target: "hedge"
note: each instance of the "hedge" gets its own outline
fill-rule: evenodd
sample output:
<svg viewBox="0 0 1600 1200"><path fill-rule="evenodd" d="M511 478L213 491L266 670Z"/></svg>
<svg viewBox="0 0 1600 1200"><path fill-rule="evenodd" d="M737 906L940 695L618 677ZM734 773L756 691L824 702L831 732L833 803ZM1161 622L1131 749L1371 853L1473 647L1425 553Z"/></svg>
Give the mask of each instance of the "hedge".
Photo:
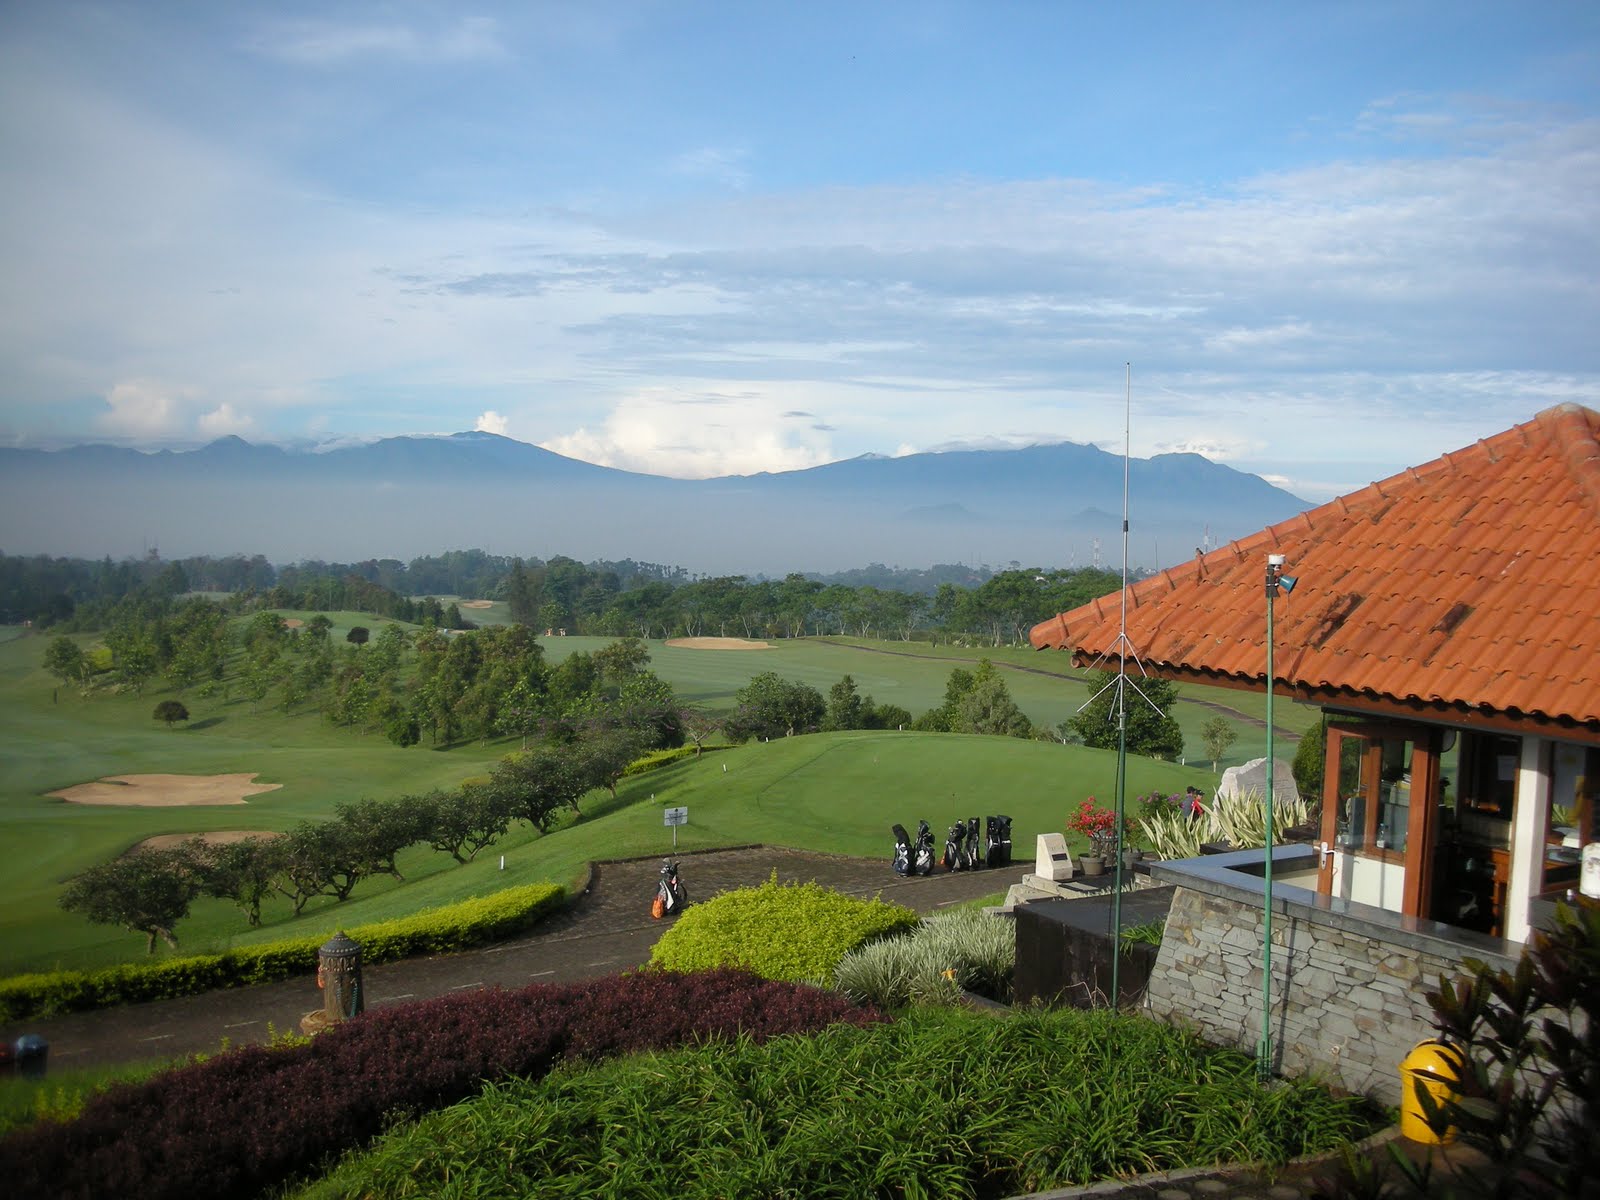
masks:
<svg viewBox="0 0 1600 1200"><path fill-rule="evenodd" d="M377 1009L331 1029L305 1044L274 1050L252 1045L97 1096L70 1124L39 1124L0 1140L0 1175L17 1196L247 1197L266 1191L364 1144L403 1115L419 1115L459 1102L492 1080L541 1077L560 1061L600 1059L631 1051L660 1049L743 1035L755 1040L816 1030L840 1020L863 1025L883 1018L835 994L728 971L686 976L647 972L568 985L534 984L513 992L496 988Z"/></svg>
<svg viewBox="0 0 1600 1200"><path fill-rule="evenodd" d="M93 971L66 971L26 974L0 980L0 1020L14 1021L36 1016L97 1009L123 1004L193 995L216 989L255 985L313 971L328 934L234 948L217 955L190 956L147 963L128 963ZM405 917L348 929L348 935L361 944L365 963L382 963L421 953L445 952L496 940L535 922L563 902L565 888L543 883L520 886Z"/></svg>
<svg viewBox="0 0 1600 1200"><path fill-rule="evenodd" d="M759 887L732 890L686 910L652 949L652 965L671 971L691 971L723 966L744 968L770 979L830 983L837 964L847 953L868 942L915 928L920 918L912 909L882 901L853 898L814 883L779 884L775 870L770 880Z"/></svg>

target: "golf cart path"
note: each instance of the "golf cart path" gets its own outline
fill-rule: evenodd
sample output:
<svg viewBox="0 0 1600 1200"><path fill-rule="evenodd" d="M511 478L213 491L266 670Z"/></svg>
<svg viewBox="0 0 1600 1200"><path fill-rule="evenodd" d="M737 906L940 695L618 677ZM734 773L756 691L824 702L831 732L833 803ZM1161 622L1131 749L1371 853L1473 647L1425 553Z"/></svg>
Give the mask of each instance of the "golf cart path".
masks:
<svg viewBox="0 0 1600 1200"><path fill-rule="evenodd" d="M562 983L615 974L647 963L652 946L672 921L652 920L648 910L656 889L661 859L595 863L588 889L569 907L523 936L461 953L424 956L363 968L367 1009L493 986L516 988L531 983ZM0 1033L7 1042L26 1032L43 1036L48 1044L48 1069L82 1067L213 1052L222 1046L267 1041L272 1033L298 1032L300 1018L322 1005L312 977L302 976L270 984L7 1024ZM816 882L846 894L901 903L923 914L1004 890L1031 868L1031 860L1001 868L900 879L887 862L817 854L769 847L751 847L681 855L679 861L691 905L722 892L766 882L775 870L780 882Z"/></svg>

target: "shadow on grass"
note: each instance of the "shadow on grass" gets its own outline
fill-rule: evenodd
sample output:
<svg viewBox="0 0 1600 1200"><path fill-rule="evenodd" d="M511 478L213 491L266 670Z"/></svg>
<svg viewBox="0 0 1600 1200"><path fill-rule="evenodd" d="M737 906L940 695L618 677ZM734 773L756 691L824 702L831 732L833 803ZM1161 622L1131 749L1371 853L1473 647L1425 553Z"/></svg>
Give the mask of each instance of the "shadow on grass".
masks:
<svg viewBox="0 0 1600 1200"><path fill-rule="evenodd" d="M190 732L212 728L224 722L227 718L220 716L212 716L188 723L185 728Z"/></svg>

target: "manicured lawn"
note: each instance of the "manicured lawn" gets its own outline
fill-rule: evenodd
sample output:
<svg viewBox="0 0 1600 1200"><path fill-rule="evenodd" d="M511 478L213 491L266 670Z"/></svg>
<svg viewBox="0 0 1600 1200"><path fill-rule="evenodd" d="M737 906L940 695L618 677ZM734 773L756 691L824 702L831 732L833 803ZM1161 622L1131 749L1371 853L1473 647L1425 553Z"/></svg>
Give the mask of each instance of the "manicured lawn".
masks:
<svg viewBox="0 0 1600 1200"><path fill-rule="evenodd" d="M234 829L279 830L331 811L336 802L447 787L486 771L515 741L400 750L378 736L336 728L313 713L284 714L238 696L182 697L193 719L172 729L150 717L156 701L176 694L154 685L143 695L79 697L40 667L47 636L0 637L0 830L12 859L0 880L0 975L59 966L95 966L142 956L143 938L62 912L55 901L64 880L152 835ZM1108 800L1114 787L1114 754L1038 742L892 732L804 737L734 749L625 782L616 801L599 791L584 800L585 821L542 838L520 829L464 869L442 855L415 848L400 860L407 881L370 880L342 907L320 902L292 921L284 904L268 904L263 929L251 932L231 905L202 900L178 930L185 951L216 949L238 941L331 931L334 924L380 920L518 882L572 882L588 859L660 852L671 843L658 809L667 803L690 806L690 825L679 832L685 850L759 841L826 852L888 857L891 824L928 819L939 839L958 816L1013 815L1017 855L1030 857L1035 833L1060 829L1066 810L1089 793ZM1037 722L1058 723L1088 698L1065 657L1015 648L969 648L806 638L748 652L693 650L651 642L652 666L690 703L723 710L751 675L767 669L825 690L848 672L863 693L918 713L941 702L949 670L988 657L1001 666L1017 703ZM47 797L46 792L116 773L241 773L283 786L236 806L141 808L86 807ZM1128 794L1209 785L1210 769L1134 758ZM1259 712L1263 698L1240 692L1191 688L1176 714L1192 746L1213 710L1189 701L1201 697ZM604 645L608 639L560 637L542 641L551 660ZM1241 724L1241 738L1223 765L1260 754L1261 730ZM336 641L356 623L377 631L384 621L357 613L331 613ZM1279 705L1280 725L1315 714L1285 703Z"/></svg>

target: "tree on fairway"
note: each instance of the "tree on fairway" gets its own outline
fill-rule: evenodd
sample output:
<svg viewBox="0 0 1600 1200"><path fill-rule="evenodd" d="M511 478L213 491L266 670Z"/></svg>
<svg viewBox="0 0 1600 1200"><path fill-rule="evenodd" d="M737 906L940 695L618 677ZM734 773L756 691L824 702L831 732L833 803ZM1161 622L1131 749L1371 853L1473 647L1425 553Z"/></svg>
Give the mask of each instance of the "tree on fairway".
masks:
<svg viewBox="0 0 1600 1200"><path fill-rule="evenodd" d="M186 844L199 872L201 890L207 895L232 901L244 912L251 927L259 927L261 903L273 892L273 879L283 868L283 848L278 838L248 837L236 842L221 844L208 843L196 837Z"/></svg>
<svg viewBox="0 0 1600 1200"><path fill-rule="evenodd" d="M119 926L147 936L147 954L153 954L157 935L175 950L179 943L174 931L177 922L188 915L190 904L199 891L200 877L188 855L180 850L139 850L98 865L67 882L59 903L67 911L79 912L93 923Z"/></svg>
<svg viewBox="0 0 1600 1200"><path fill-rule="evenodd" d="M422 838L435 850L450 854L458 863L466 863L505 834L514 816L503 795L484 781L467 781L457 792L449 793L438 790L407 798L415 805L423 824Z"/></svg>
<svg viewBox="0 0 1600 1200"><path fill-rule="evenodd" d="M518 819L526 821L542 833L547 832L561 808L568 807L579 813L578 801L591 785L580 773L574 760L565 747L541 745L527 751L513 752L494 768L488 785L495 793L495 801L503 805Z"/></svg>
<svg viewBox="0 0 1600 1200"><path fill-rule="evenodd" d="M773 672L763 672L753 677L746 686L735 693L736 710L723 723L724 730L732 740L739 742L754 738L771 738L812 732L820 725L826 706L821 693L808 685L783 679Z"/></svg>
<svg viewBox="0 0 1600 1200"><path fill-rule="evenodd" d="M1183 752L1183 734L1171 712L1177 700L1176 685L1167 680L1131 674L1124 690L1127 727L1127 749L1135 753L1159 759L1174 758ZM1114 710L1118 689L1116 672L1100 671L1090 674L1088 685L1093 700L1069 721L1087 747L1116 750L1120 733Z"/></svg>
<svg viewBox="0 0 1600 1200"><path fill-rule="evenodd" d="M62 635L51 640L44 655L44 667L64 683L85 681L89 671L89 661L79 645L68 636Z"/></svg>
<svg viewBox="0 0 1600 1200"><path fill-rule="evenodd" d="M336 803L333 824L340 828L341 844L349 858L359 862L360 875L386 874L403 882L404 878L396 864L397 853L423 839L425 831L425 814L408 796L392 800L366 799Z"/></svg>
<svg viewBox="0 0 1600 1200"><path fill-rule="evenodd" d="M351 628L346 635L347 642L358 647L364 646L370 639L370 630L366 627L357 625Z"/></svg>
<svg viewBox="0 0 1600 1200"><path fill-rule="evenodd" d="M1237 739L1237 733L1232 724L1223 717L1219 716L1211 719L1200 729L1207 757L1212 760L1214 772L1219 768L1220 759Z"/></svg>
<svg viewBox="0 0 1600 1200"><path fill-rule="evenodd" d="M578 776L591 788L606 787L615 800L617 784L627 769L646 749L646 738L637 730L626 725L610 726L597 722L590 725L569 748Z"/></svg>
<svg viewBox="0 0 1600 1200"><path fill-rule="evenodd" d="M863 728L863 704L854 680L850 675L846 674L830 688L822 725L823 731L838 731Z"/></svg>
<svg viewBox="0 0 1600 1200"><path fill-rule="evenodd" d="M957 703L951 723L952 732L1021 737L1032 736L1032 724L1011 697L1003 679L991 661L985 659L980 661L972 677L972 685Z"/></svg>
<svg viewBox="0 0 1600 1200"><path fill-rule="evenodd" d="M687 739L694 745L697 759L701 754L705 744L721 727L721 718L697 709L685 707L679 709L680 724Z"/></svg>
<svg viewBox="0 0 1600 1200"><path fill-rule="evenodd" d="M190 717L188 710L180 701L171 699L158 702L153 712L153 719L164 721L170 730L176 722L187 721Z"/></svg>

